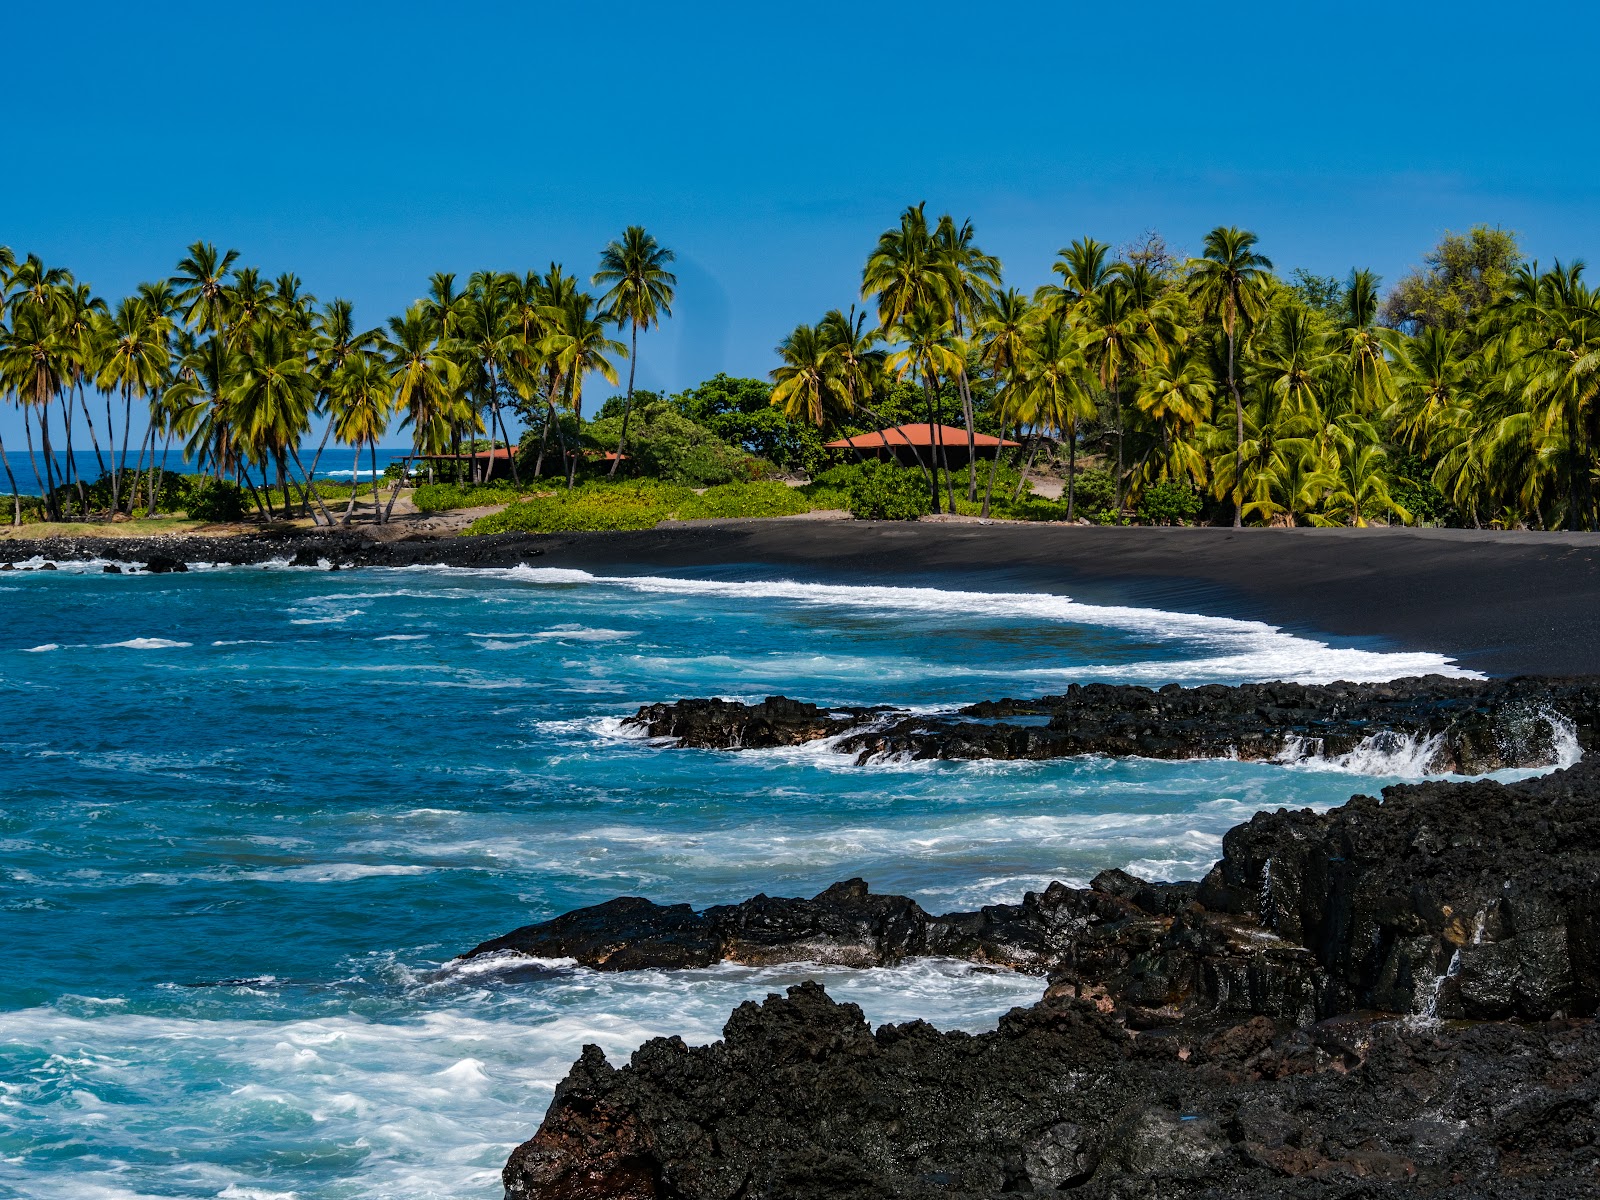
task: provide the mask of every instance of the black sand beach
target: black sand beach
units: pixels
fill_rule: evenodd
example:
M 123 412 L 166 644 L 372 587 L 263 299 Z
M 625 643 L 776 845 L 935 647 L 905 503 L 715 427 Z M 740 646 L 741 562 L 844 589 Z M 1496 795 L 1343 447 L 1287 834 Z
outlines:
M 1494 675 L 1600 673 L 1600 534 L 1426 529 L 1263 529 L 1070 527 L 1012 524 L 896 523 L 772 519 L 677 525 L 637 532 L 408 539 L 378 543 L 354 532 L 160 540 L 96 539 L 0 543 L 0 559 L 101 557 L 140 562 L 158 554 L 180 560 L 249 562 L 294 555 L 351 565 L 511 566 L 521 563 L 603 572 L 648 573 L 709 570 L 746 577 L 790 577 L 852 583 L 921 584 L 977 590 L 1049 590 L 1084 600 L 1262 620 L 1298 632 L 1330 635 L 1364 645 L 1445 652 L 1466 667 Z

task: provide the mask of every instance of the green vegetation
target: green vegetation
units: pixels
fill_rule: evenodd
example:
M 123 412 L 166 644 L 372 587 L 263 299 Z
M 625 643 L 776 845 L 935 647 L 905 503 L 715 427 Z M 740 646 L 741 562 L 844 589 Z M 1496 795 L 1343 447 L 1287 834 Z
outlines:
M 413 503 L 420 511 L 433 512 L 516 502 L 526 490 L 505 484 L 446 484 L 424 484 L 417 487 L 412 496 Z
M 1318 525 L 1411 522 L 1587 529 L 1600 526 L 1600 296 L 1583 281 L 1581 265 L 1525 263 L 1512 233 L 1485 226 L 1447 236 L 1386 294 L 1370 271 L 1335 276 L 1277 268 L 1250 231 L 1221 226 L 1203 236 L 1198 258 L 1174 253 L 1157 234 L 1118 250 L 1085 236 L 1061 248 L 1046 285 L 1028 295 L 1010 286 L 969 223 L 914 206 L 876 240 L 861 270 L 862 307 L 837 308 L 783 338 L 770 382 L 721 375 L 669 396 L 634 387 L 637 336 L 672 314 L 673 254 L 636 226 L 603 250 L 588 293 L 557 264 L 542 274 L 433 275 L 425 298 L 377 328 L 362 330 L 345 300 L 319 304 L 290 273 L 269 282 L 234 252 L 196 241 L 171 275 L 109 306 L 65 271 L 0 248 L 0 396 L 18 404 L 42 501 L 24 502 L 5 445 L 0 450 L 15 521 L 31 510 L 48 520 L 198 510 L 351 521 L 349 497 L 370 487 L 375 521 L 388 519 L 405 479 L 398 469 L 363 485 L 310 485 L 326 452 L 375 472 L 377 442 L 397 418 L 424 462 L 423 509 L 512 502 L 499 528 L 601 528 L 677 515 L 752 515 L 828 507 L 888 520 L 941 511 L 1013 519 Z M 825 448 L 828 440 L 924 421 L 951 431 L 877 466 Z M 628 384 L 586 420 L 585 387 L 597 377 L 617 386 L 621 358 L 630 361 Z M 59 475 L 51 452 L 93 448 L 98 479 Z M 213 486 L 153 466 L 174 443 Z M 1042 471 L 1063 475 L 1063 500 L 1045 500 L 1023 482 Z M 996 461 L 966 446 L 979 433 L 1021 442 Z M 136 412 L 150 416 L 142 444 L 129 446 Z M 797 491 L 767 481 L 804 474 L 813 481 Z
M 707 488 L 703 493 L 686 498 L 677 508 L 676 516 L 683 520 L 714 518 L 749 518 L 799 515 L 811 511 L 811 503 L 799 490 L 778 482 L 764 481 L 760 482 L 725 484 Z

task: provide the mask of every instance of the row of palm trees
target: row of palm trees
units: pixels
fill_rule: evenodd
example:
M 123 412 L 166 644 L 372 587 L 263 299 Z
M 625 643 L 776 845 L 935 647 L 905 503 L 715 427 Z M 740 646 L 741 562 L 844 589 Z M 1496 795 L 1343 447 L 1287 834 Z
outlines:
M 931 223 L 918 204 L 879 238 L 862 271 L 862 296 L 876 305 L 876 325 L 852 308 L 797 327 L 779 346 L 772 403 L 819 426 L 870 420 L 897 383 L 916 385 L 931 423 L 946 405 L 959 412 L 969 447 L 964 491 L 977 501 L 981 476 L 970 450 L 978 418 L 1066 452 L 1068 518 L 1074 517 L 1079 447 L 1102 453 L 1114 478 L 1117 508 L 1132 507 L 1147 489 L 1164 481 L 1211 494 L 1235 523 L 1361 524 L 1415 520 L 1395 488 L 1402 462 L 1430 482 L 1464 522 L 1593 529 L 1597 521 L 1594 479 L 1600 468 L 1600 298 L 1581 280 L 1582 266 L 1524 267 L 1470 327 L 1400 330 L 1380 327 L 1379 279 L 1354 270 L 1333 304 L 1320 304 L 1277 277 L 1251 232 L 1221 226 L 1206 234 L 1202 256 L 1185 260 L 1136 251 L 1118 260 L 1104 243 L 1082 238 L 1059 251 L 1050 283 L 1029 295 L 1004 285 L 999 262 L 976 247 L 972 226 L 945 216 Z M 956 481 L 938 445 L 922 465 L 934 509 L 956 506 Z M 980 511 L 989 513 L 994 470 L 991 464 Z
M 266 515 L 277 515 L 271 488 L 275 479 L 285 515 L 294 507 L 289 481 L 298 475 L 301 506 L 331 524 L 334 519 L 311 483 L 331 439 L 354 452 L 353 477 L 359 477 L 363 450 L 370 456 L 375 520 L 391 517 L 399 485 L 383 503 L 377 480 L 377 445 L 397 416 L 416 453 L 492 476 L 498 457 L 480 453 L 478 439 L 513 448 L 507 413 L 554 431 L 569 485 L 578 459 L 559 414 L 582 415 L 584 381 L 595 372 L 615 385 L 618 358 L 636 359 L 638 334 L 670 316 L 676 281 L 669 268 L 674 255 L 635 225 L 604 249 L 589 293 L 557 263 L 541 274 L 474 273 L 458 291 L 454 274 L 434 274 L 427 295 L 379 328 L 360 328 L 346 299 L 319 304 L 292 273 L 267 282 L 255 268 L 239 265 L 239 252 L 196 241 L 168 279 L 143 285 L 112 307 L 66 271 L 0 247 L 0 395 L 21 406 L 28 457 L 48 520 L 92 515 L 91 494 L 71 452 L 87 438 L 111 497 L 103 517 L 155 511 L 162 466 L 175 441 L 196 469 L 246 486 Z M 0 458 L 19 524 L 22 507 L 11 459 L 0 440 Z M 307 465 L 300 452 L 320 419 L 321 440 Z M 631 346 L 611 336 L 613 329 L 631 331 Z M 519 483 L 516 454 L 507 454 L 508 470 Z M 632 408 L 633 374 L 630 368 L 625 415 Z M 542 444 L 535 471 L 542 474 L 546 447 Z

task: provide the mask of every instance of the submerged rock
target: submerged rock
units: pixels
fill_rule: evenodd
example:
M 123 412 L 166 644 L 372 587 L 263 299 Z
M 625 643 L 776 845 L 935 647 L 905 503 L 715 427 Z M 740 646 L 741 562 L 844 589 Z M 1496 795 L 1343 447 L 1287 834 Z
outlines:
M 717 1044 L 691 1049 L 676 1037 L 647 1042 L 619 1069 L 591 1045 L 560 1087 L 539 1132 L 513 1154 L 503 1173 L 507 1196 L 523 1200 L 610 1196 L 636 1198 L 985 1197 L 1069 1192 L 1096 1197 L 1443 1196 L 1576 1197 L 1600 1192 L 1600 765 L 1582 765 L 1523 783 L 1431 783 L 1394 787 L 1330 811 L 1264 813 L 1226 835 L 1222 859 L 1200 883 L 1162 884 L 1107 870 L 1083 890 L 1056 883 L 1013 904 L 933 917 L 907 897 L 874 896 L 860 879 L 837 884 L 810 900 L 764 897 L 701 911 L 628 897 L 519 930 L 473 950 L 569 957 L 601 969 L 795 959 L 872 966 L 926 953 L 1045 973 L 1045 998 L 1006 1015 L 992 1034 L 942 1033 L 921 1022 L 870 1030 L 857 1007 L 834 1002 L 813 982 L 737 1009 Z
M 682 746 L 742 751 L 833 738 L 834 748 L 863 762 L 880 757 L 923 759 L 1046 759 L 1088 754 L 1175 759 L 1206 757 L 1294 760 L 1314 757 L 1364 759 L 1376 771 L 1403 759 L 1416 772 L 1479 774 L 1504 768 L 1551 766 L 1594 744 L 1600 724 L 1600 678 L 1471 681 L 1429 676 L 1376 684 L 1262 684 L 1147 687 L 1103 684 L 1073 685 L 1062 695 L 979 703 L 947 716 L 910 715 L 883 708 L 824 709 L 777 695 L 754 705 L 700 698 L 646 706 L 627 722 L 654 737 L 672 737 Z M 1019 725 L 1004 718 L 1046 717 L 1045 724 Z

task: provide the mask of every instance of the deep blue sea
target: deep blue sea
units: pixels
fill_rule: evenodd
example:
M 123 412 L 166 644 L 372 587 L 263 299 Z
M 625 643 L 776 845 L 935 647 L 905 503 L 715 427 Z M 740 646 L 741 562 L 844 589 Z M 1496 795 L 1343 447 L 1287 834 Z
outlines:
M 340 446 L 330 446 L 316 459 L 316 446 L 300 449 L 302 463 L 309 472 L 315 459 L 317 478 L 347 482 L 354 478 L 369 480 L 372 474 L 372 455 L 363 450 L 359 468 L 355 465 L 353 449 Z M 45 459 L 41 453 L 30 459 L 25 444 L 6 442 L 6 452 L 19 494 L 38 497 L 43 490 L 34 472 L 36 464 L 42 477 Z M 72 458 L 76 475 L 91 483 L 121 457 L 120 443 L 116 453 L 96 455 L 93 451 L 74 450 Z M 155 465 L 164 471 L 186 474 L 196 473 L 195 464 L 185 462 L 180 450 L 175 449 L 157 453 Z M 377 471 L 381 475 L 391 461 L 411 453 L 409 448 L 379 448 L 377 452 Z M 51 460 L 59 482 L 67 461 L 66 451 L 55 451 Z M 129 446 L 124 466 L 130 471 L 139 465 L 138 446 Z M 7 480 L 0 473 L 0 495 L 11 494 Z M 261 481 L 259 469 L 251 469 L 258 485 Z M 147 455 L 143 469 L 152 469 Z M 293 479 L 299 478 L 290 464 Z
M 625 734 L 618 721 L 643 702 L 706 694 L 942 707 L 983 698 L 1051 692 L 1074 680 L 1166 681 L 1381 678 L 1453 668 L 1439 656 L 1343 648 L 1243 621 L 1083 604 L 1061 596 L 738 580 L 770 573 L 754 567 L 691 578 L 601 577 L 561 570 L 224 568 L 179 575 L 103 575 L 96 566 L 0 573 L 0 1197 L 38 1198 L 496 1198 L 506 1153 L 535 1130 L 555 1085 L 587 1041 L 619 1060 L 653 1034 L 713 1040 L 735 1004 L 814 976 L 879 1022 L 925 1016 L 941 1026 L 980 1029 L 1041 993 L 1042 980 L 936 961 L 880 971 L 737 968 L 608 976 L 562 964 L 510 973 L 504 961 L 453 968 L 451 956 L 512 927 L 623 893 L 704 904 L 768 894 L 808 894 L 855 874 L 937 911 L 1011 899 L 1054 878 L 1080 884 L 1108 865 L 1156 877 L 1196 877 L 1216 857 L 1222 832 L 1264 806 L 1332 805 L 1416 771 L 1412 750 L 1372 751 L 1335 764 L 1074 760 L 1040 764 L 851 762 L 822 747 L 737 754 L 667 749 Z

